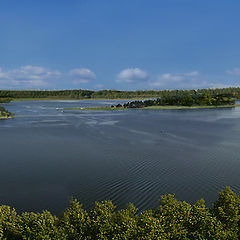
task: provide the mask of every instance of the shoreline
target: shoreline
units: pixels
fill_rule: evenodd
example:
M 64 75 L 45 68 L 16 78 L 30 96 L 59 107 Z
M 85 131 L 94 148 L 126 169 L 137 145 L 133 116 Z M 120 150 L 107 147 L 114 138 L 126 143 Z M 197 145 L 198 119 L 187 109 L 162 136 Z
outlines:
M 76 107 L 68 108 L 64 108 L 64 110 L 98 110 L 115 111 L 131 109 L 150 109 L 169 110 L 173 110 L 190 109 L 209 109 L 226 108 L 231 108 L 240 107 L 240 104 L 235 104 L 233 105 L 227 105 L 209 106 L 208 105 L 202 106 L 152 106 L 140 108 L 128 108 L 118 107 L 120 108 L 112 107 L 98 107 L 86 108 Z
M 185 109 L 209 109 L 226 108 L 231 108 L 240 107 L 240 104 L 236 104 L 232 105 L 218 105 L 214 106 L 208 105 L 192 106 L 152 106 L 141 108 L 144 109 L 170 109 L 175 110 L 180 109 L 178 110 Z
M 65 100 L 74 101 L 91 100 L 136 100 L 134 99 L 139 100 L 143 99 L 145 100 L 154 98 L 156 97 L 138 97 L 134 98 L 134 97 L 132 98 L 83 98 L 79 99 L 71 98 L 14 98 L 10 101 L 12 102 L 27 101 L 58 101 Z

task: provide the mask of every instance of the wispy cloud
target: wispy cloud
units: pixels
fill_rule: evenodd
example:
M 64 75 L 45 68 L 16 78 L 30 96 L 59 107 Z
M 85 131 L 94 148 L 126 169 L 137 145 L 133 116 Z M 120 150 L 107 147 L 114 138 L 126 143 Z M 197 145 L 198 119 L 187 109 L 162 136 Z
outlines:
M 148 73 L 138 68 L 128 68 L 123 70 L 117 75 L 117 80 L 115 81 L 120 82 L 127 83 L 131 83 L 139 81 L 143 81 L 148 79 Z
M 43 67 L 37 66 L 28 65 L 26 66 L 22 66 L 18 68 L 12 69 L 5 71 L 0 67 L 0 88 L 33 88 L 52 87 L 57 84 L 56 80 L 61 82 L 65 79 L 69 79 L 73 84 L 85 84 L 90 82 L 96 79 L 96 74 L 89 69 L 85 68 L 76 68 L 71 70 L 66 73 L 62 73 L 57 70 L 51 70 Z
M 218 83 L 210 83 L 209 86 L 211 88 L 224 88 L 235 87 L 239 87 L 239 85 L 237 84 L 232 83 L 232 84 Z
M 226 72 L 228 75 L 239 76 L 240 76 L 240 68 L 235 68 L 231 70 L 227 70 Z
M 202 76 L 197 70 L 180 73 L 169 72 L 158 75 L 155 77 L 150 75 L 145 71 L 139 68 L 127 68 L 118 73 L 115 81 L 122 84 L 123 88 L 133 87 L 134 89 L 138 88 L 147 89 L 185 89 L 208 88 L 219 88 L 235 86 L 239 86 L 239 79 L 235 77 L 240 75 L 240 68 L 236 68 L 226 71 L 227 77 L 222 74 L 218 76 L 210 76 L 206 75 Z M 95 89 L 99 89 L 103 88 L 102 82 L 96 82 L 97 76 L 93 71 L 87 68 L 75 68 L 66 72 L 62 72 L 39 66 L 28 65 L 6 70 L 0 67 L 0 89 L 20 89 L 43 88 L 58 88 L 59 84 L 68 84 L 70 88 L 74 85 L 81 86 L 86 86 Z
M 200 74 L 198 71 L 191 71 L 193 72 L 179 73 L 167 73 L 159 75 L 155 80 L 149 82 L 149 83 L 151 87 L 169 88 L 189 88 L 194 87 L 201 86 L 204 84 L 206 84 L 206 82 L 203 82 L 199 81 L 198 76 L 199 78 Z
M 186 73 L 182 74 L 185 76 L 195 77 L 200 75 L 201 74 L 197 71 L 194 71 Z
M 22 87 L 27 88 L 48 86 L 48 80 L 50 79 L 57 78 L 61 76 L 61 73 L 58 71 L 53 71 L 42 67 L 36 66 L 28 65 L 26 66 L 22 66 L 22 67 L 5 71 L 1 68 L 0 69 L 0 87 L 17 87 L 15 88 Z
M 96 88 L 98 89 L 103 88 L 104 85 L 102 84 L 96 84 L 95 87 Z
M 89 83 L 91 81 L 96 79 L 96 74 L 89 69 L 85 68 L 76 68 L 71 70 L 70 70 L 69 74 L 74 78 L 73 82 L 74 84 L 85 83 Z

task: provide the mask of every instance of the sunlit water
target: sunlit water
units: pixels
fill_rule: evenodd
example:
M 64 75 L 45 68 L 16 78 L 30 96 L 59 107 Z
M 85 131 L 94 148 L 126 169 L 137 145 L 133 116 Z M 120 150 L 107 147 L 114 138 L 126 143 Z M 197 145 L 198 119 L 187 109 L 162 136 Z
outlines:
M 175 193 L 177 198 L 193 203 L 203 197 L 209 206 L 216 200 L 218 192 L 226 186 L 231 186 L 234 191 L 240 193 L 240 108 L 230 109 L 184 110 L 145 110 L 135 109 L 123 111 L 86 111 L 72 110 L 62 111 L 66 107 L 88 107 L 112 105 L 123 101 L 106 101 L 87 100 L 83 101 L 34 101 L 12 102 L 6 108 L 17 115 L 15 119 L 0 121 L 0 204 L 10 205 L 21 211 L 39 211 L 47 209 L 56 214 L 60 215 L 68 203 L 70 196 L 77 197 L 87 210 L 91 208 L 96 200 L 111 199 L 118 207 L 125 207 L 127 203 L 132 202 L 141 210 L 157 206 L 161 195 L 169 193 Z

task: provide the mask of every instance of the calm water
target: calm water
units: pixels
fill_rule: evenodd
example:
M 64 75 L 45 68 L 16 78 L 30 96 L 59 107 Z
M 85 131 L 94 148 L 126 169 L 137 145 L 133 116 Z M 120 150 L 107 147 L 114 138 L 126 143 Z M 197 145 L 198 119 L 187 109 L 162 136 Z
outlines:
M 140 209 L 145 209 L 157 206 L 160 195 L 168 193 L 175 193 L 177 198 L 192 203 L 204 197 L 209 207 L 217 196 L 218 191 L 229 185 L 235 192 L 240 193 L 240 108 L 232 109 L 186 110 L 138 110 L 114 111 L 88 111 L 70 110 L 62 112 L 62 107 L 72 107 L 103 106 L 115 104 L 122 101 L 101 101 L 87 100 L 85 101 L 35 101 L 12 102 L 7 108 L 16 114 L 16 118 L 12 120 L 0 121 L 0 204 L 7 204 L 16 208 L 20 211 L 39 211 L 47 209 L 56 214 L 61 214 L 71 196 L 77 197 L 87 209 L 94 205 L 94 201 L 110 199 L 120 207 L 125 207 L 128 202 L 133 202 Z

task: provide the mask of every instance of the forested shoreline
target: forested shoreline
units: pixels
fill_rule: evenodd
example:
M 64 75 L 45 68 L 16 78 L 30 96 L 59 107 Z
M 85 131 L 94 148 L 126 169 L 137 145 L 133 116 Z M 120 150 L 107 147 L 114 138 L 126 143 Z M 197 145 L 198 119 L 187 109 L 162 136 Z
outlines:
M 226 97 L 235 98 L 240 98 L 240 88 L 224 88 L 220 89 L 209 89 L 187 90 L 161 90 L 157 91 L 153 90 L 130 91 L 108 90 L 101 90 L 97 91 L 77 89 L 73 90 L 53 90 L 55 91 L 49 90 L 0 90 L 0 98 L 10 98 L 14 99 L 29 98 L 39 98 L 64 99 L 123 99 L 144 98 L 148 98 L 161 97 L 175 95 L 180 96 L 188 94 L 192 94 L 197 93 L 197 94 L 218 95 L 222 95 Z
M 183 201 L 179 201 L 172 195 L 166 195 L 162 196 L 157 209 L 151 209 L 139 212 L 133 204 L 129 204 L 125 209 L 117 210 L 115 205 L 110 201 L 96 202 L 95 207 L 91 210 L 87 211 L 83 209 L 81 204 L 76 200 L 71 200 L 69 205 L 62 215 L 58 217 L 53 215 L 48 211 L 44 211 L 40 213 L 26 212 L 18 214 L 15 209 L 5 205 L 0 206 L 0 239 L 6 239 L 10 240 L 21 239 L 85 239 L 130 239 L 134 240 L 139 239 L 184 240 L 216 239 L 220 240 L 233 239 L 240 239 L 240 198 L 228 187 L 220 192 L 218 198 L 211 208 L 207 208 L 203 199 L 199 200 L 196 204 L 191 205 Z

